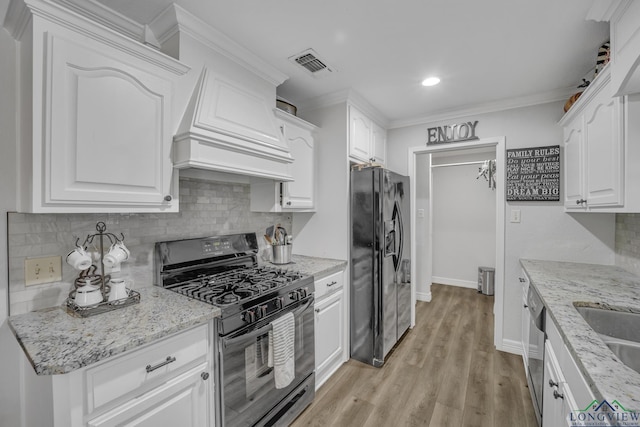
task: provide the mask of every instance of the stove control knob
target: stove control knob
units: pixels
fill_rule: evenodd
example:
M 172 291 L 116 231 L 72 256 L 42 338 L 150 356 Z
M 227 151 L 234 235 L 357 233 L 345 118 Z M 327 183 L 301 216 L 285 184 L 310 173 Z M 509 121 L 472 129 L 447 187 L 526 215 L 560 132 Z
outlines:
M 300 294 L 300 299 L 303 299 L 307 297 L 308 289 L 306 288 L 302 288 L 298 290 L 299 296 Z
M 243 320 L 247 323 L 252 323 L 256 321 L 256 315 L 254 311 L 252 310 L 248 310 L 244 313 L 243 318 Z
M 264 305 L 259 307 L 258 308 L 257 317 L 259 318 L 263 318 L 267 316 L 268 305 Z
M 297 290 L 289 293 L 289 295 L 290 299 L 294 301 L 298 301 L 300 299 L 300 295 L 298 291 Z
M 282 309 L 284 306 L 284 298 L 282 297 L 278 297 L 275 299 L 275 303 L 276 309 Z

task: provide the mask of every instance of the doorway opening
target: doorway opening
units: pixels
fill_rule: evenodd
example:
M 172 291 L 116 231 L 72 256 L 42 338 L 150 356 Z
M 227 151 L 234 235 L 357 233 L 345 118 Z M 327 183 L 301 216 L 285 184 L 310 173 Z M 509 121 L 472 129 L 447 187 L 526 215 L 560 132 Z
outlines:
M 476 207 L 470 198 L 467 207 L 462 199 L 451 200 L 456 197 L 456 193 L 446 186 L 434 189 L 433 184 L 450 178 L 445 170 L 459 167 L 466 167 L 466 165 L 455 166 L 431 167 L 439 165 L 482 161 L 495 159 L 495 191 L 488 188 L 489 183 L 481 178 L 486 186 L 485 191 L 493 193 L 482 199 L 484 207 L 493 201 L 495 208 L 484 211 L 485 217 L 480 219 L 486 224 L 487 216 L 493 217 L 494 226 L 490 231 L 495 238 L 495 245 L 490 245 L 475 262 L 493 261 L 495 266 L 494 331 L 494 344 L 499 351 L 503 348 L 504 262 L 505 215 L 504 169 L 505 163 L 505 137 L 496 137 L 467 142 L 409 148 L 409 175 L 412 183 L 411 190 L 411 229 L 414 230 L 411 250 L 416 262 L 412 263 L 411 277 L 415 277 L 413 289 L 413 306 L 416 300 L 431 301 L 431 284 L 434 280 L 451 279 L 448 284 L 468 287 L 477 286 L 477 268 L 485 265 L 475 265 L 473 280 L 470 274 L 471 264 L 467 263 L 465 276 L 451 277 L 436 276 L 436 274 L 454 274 L 441 272 L 453 271 L 452 266 L 456 266 L 455 257 L 468 256 L 459 251 L 449 252 L 449 257 L 454 257 L 447 267 L 443 264 L 434 270 L 434 251 L 438 250 L 434 243 L 434 238 L 440 241 L 447 238 L 447 232 L 456 232 L 445 228 L 454 228 L 457 220 L 459 224 L 466 218 L 474 215 Z M 434 235 L 434 220 L 448 222 L 447 226 Z M 457 211 L 447 213 L 447 203 L 434 209 L 434 203 L 447 199 L 451 202 L 449 208 Z M 447 256 L 439 253 L 435 260 L 441 262 L 440 255 Z M 478 173 L 477 164 L 474 172 Z

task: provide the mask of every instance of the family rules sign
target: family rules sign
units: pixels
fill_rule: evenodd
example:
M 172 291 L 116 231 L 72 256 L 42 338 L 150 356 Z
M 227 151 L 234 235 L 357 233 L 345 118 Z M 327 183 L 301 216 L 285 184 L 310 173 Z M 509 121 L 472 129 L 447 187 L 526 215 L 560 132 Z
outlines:
M 560 145 L 519 149 L 511 149 L 506 151 L 506 201 L 560 201 Z

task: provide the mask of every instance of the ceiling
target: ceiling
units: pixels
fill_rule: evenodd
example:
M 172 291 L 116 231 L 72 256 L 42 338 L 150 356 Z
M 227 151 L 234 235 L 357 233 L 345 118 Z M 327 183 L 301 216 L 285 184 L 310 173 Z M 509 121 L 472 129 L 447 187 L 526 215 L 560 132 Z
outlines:
M 516 106 L 561 99 L 594 68 L 598 47 L 608 39 L 608 24 L 584 20 L 594 0 L 320 0 L 98 0 L 104 4 L 141 23 L 148 23 L 171 2 L 175 2 L 253 52 L 289 77 L 278 89 L 278 95 L 296 105 L 303 105 L 318 96 L 353 90 L 381 114 L 388 128 L 432 119 L 452 111 L 499 108 L 505 105 Z M 312 47 L 323 61 L 338 70 L 324 78 L 316 79 L 287 58 Z M 434 88 L 421 87 L 421 81 L 429 75 L 438 75 L 442 81 Z

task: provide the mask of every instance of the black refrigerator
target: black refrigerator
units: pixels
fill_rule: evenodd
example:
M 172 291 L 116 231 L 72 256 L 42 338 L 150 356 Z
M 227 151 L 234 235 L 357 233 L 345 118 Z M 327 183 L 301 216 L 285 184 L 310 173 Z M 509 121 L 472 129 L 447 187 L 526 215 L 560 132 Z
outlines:
M 409 178 L 379 167 L 354 168 L 351 172 L 351 237 L 350 334 L 351 358 L 379 367 L 384 364 L 384 359 L 410 325 L 411 318 L 410 241 L 410 203 Z

